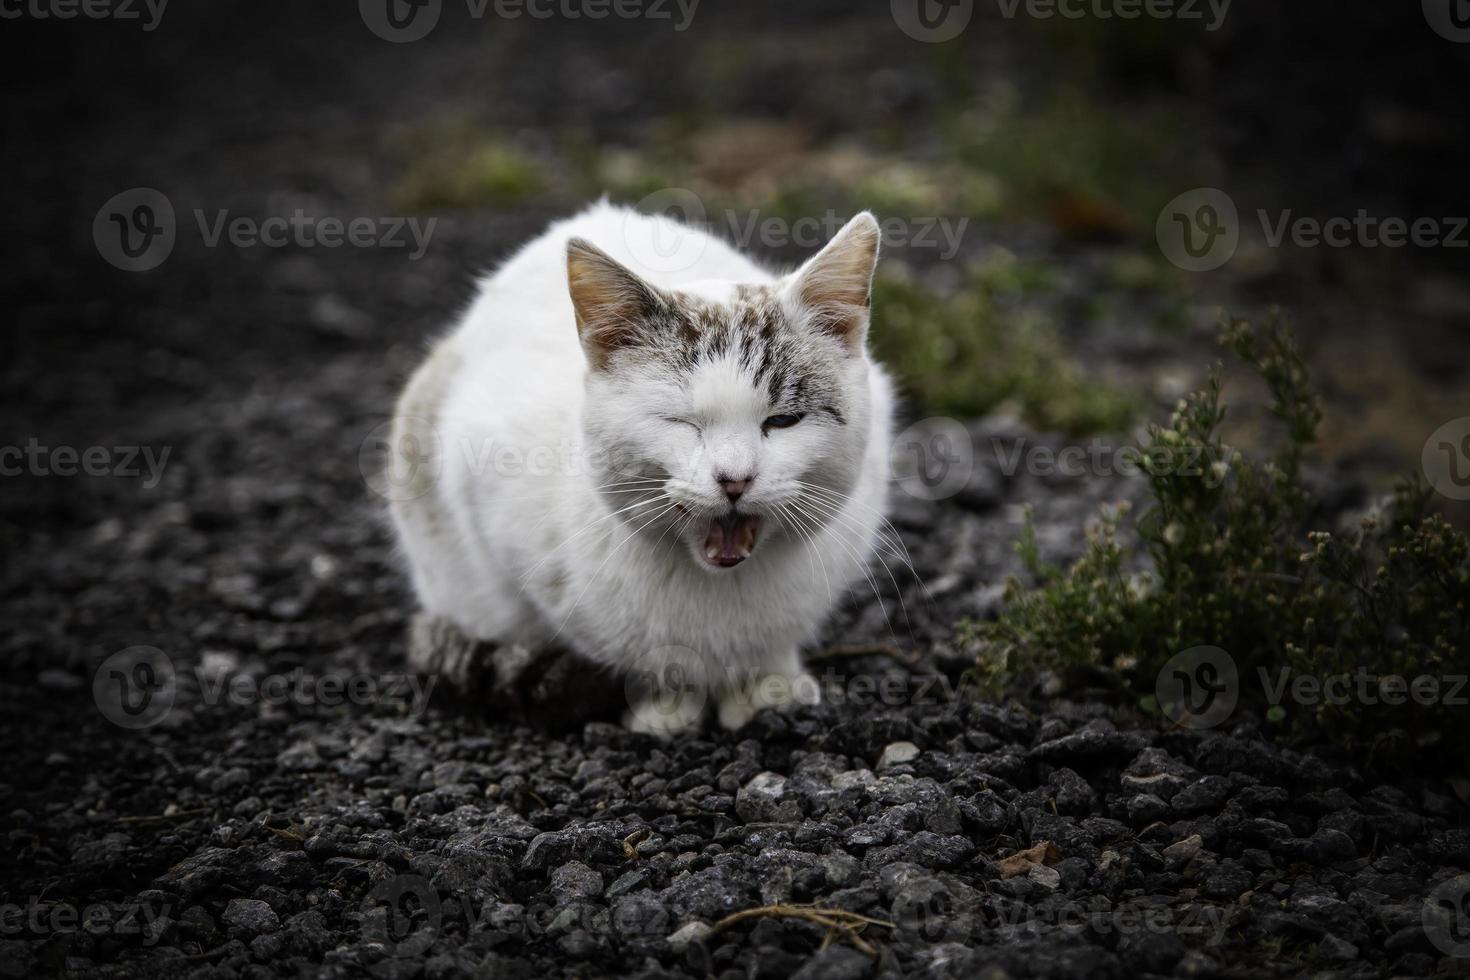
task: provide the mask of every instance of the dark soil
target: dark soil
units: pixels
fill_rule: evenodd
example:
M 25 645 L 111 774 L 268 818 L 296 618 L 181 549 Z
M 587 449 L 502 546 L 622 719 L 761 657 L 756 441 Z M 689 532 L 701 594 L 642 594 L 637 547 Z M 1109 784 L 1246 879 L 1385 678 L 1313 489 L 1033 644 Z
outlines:
M 666 745 L 569 710 L 552 728 L 486 717 L 439 686 L 425 704 L 401 684 L 412 603 L 364 470 L 396 389 L 430 338 L 469 295 L 471 277 L 552 217 L 533 207 L 445 216 L 421 262 L 387 250 L 209 249 L 185 234 L 163 270 L 132 276 L 103 263 L 91 244 L 91 217 L 106 197 L 132 185 L 166 186 L 180 209 L 358 214 L 381 166 L 365 133 L 483 99 L 507 128 L 571 125 L 627 137 L 638 119 L 681 102 L 660 70 L 661 37 L 623 25 L 550 30 L 522 23 L 488 48 L 467 30 L 445 30 L 413 53 L 367 36 L 353 14 L 304 4 L 224 3 L 175 11 L 145 47 L 107 23 L 5 24 L 28 48 L 5 68 L 13 132 L 3 154 L 13 257 L 0 272 L 7 325 L 2 390 L 8 445 L 107 449 L 107 477 L 35 472 L 0 479 L 3 773 L 0 777 L 0 976 L 683 976 L 1067 976 L 1428 975 L 1468 951 L 1428 895 L 1470 869 L 1466 808 L 1447 784 L 1275 744 L 1249 709 L 1212 732 L 1169 731 L 1080 692 L 1005 707 L 961 692 L 968 658 L 953 645 L 953 623 L 997 609 L 1024 503 L 1034 506 L 1043 551 L 1055 560 L 1077 552 L 1097 505 L 1137 494 L 1123 480 L 1004 476 L 989 452 L 964 492 L 941 504 L 899 496 L 894 518 L 914 568 L 893 559 L 844 604 L 815 660 L 828 703 Z M 829 78 L 818 97 L 778 74 L 723 107 L 746 114 L 795 107 L 835 129 L 858 113 Z M 175 684 L 138 717 L 122 711 L 110 668 L 144 663 Z M 804 903 L 881 920 L 856 932 L 785 913 L 713 927 L 740 910 Z M 997 416 L 971 425 L 976 446 L 1054 441 Z M 260 697 L 265 679 L 309 680 L 319 696 Z M 314 683 L 330 676 L 375 685 L 343 705 Z M 1005 859 L 1049 841 L 1039 866 L 1009 876 Z M 757 5 L 709 15 L 719 30 L 740 31 Z M 819 34 L 835 6 L 814 5 L 791 24 Z M 137 447 L 168 455 L 155 484 Z M 877 29 L 855 17 L 854 39 Z

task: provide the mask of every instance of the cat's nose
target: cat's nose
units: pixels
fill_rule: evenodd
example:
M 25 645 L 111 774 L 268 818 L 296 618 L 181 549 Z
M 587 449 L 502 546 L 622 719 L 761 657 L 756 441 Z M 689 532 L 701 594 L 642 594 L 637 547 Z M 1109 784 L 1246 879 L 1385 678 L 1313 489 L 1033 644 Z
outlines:
M 739 479 L 732 479 L 722 476 L 717 479 L 726 496 L 732 504 L 738 501 L 749 488 L 753 481 L 753 477 L 747 477 Z

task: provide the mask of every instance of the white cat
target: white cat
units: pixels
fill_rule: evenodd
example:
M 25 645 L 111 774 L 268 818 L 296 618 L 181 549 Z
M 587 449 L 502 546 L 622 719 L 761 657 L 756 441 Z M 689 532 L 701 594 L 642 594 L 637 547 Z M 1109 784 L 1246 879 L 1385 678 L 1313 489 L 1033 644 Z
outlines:
M 630 695 L 629 727 L 666 736 L 699 724 L 711 697 L 721 725 L 738 729 L 759 709 L 817 700 L 818 686 L 802 665 L 799 648 L 814 641 L 836 598 L 864 573 L 879 538 L 886 502 L 893 394 L 887 375 L 866 353 L 870 292 L 881 232 L 869 212 L 854 217 L 821 252 L 785 278 L 774 276 L 717 239 L 676 222 L 601 203 L 548 229 L 484 281 L 470 312 L 413 376 L 397 407 L 393 448 L 417 456 L 409 491 L 395 494 L 393 516 L 421 606 L 475 638 L 534 648 L 554 642 L 643 685 Z

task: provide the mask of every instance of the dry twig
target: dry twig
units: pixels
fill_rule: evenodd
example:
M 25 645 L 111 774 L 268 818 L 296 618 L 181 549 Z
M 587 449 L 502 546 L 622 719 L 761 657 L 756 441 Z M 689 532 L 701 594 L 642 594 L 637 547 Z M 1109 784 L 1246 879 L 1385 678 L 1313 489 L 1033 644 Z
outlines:
M 732 914 L 714 924 L 710 934 L 715 934 L 742 921 L 755 918 L 796 918 L 824 926 L 829 930 L 823 941 L 823 948 L 829 945 L 834 935 L 841 934 L 855 947 L 871 957 L 876 957 L 877 949 L 861 936 L 861 932 L 870 925 L 893 929 L 893 923 L 842 910 L 824 908 L 811 904 L 775 904 L 740 911 Z

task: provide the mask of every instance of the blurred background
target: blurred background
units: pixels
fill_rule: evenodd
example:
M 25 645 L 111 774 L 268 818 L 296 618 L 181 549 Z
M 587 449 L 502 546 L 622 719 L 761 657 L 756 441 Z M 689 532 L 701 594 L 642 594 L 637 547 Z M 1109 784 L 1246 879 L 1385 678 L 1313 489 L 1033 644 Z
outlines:
M 604 19 L 568 16 L 578 5 L 363 0 L 361 5 L 215 1 L 64 18 L 39 1 L 6 20 L 9 133 L 3 153 L 9 254 L 0 276 L 7 317 L 4 400 L 16 431 L 45 443 L 190 443 L 209 418 L 215 463 L 284 492 L 322 460 L 302 459 L 349 429 L 348 455 L 432 336 L 470 295 L 473 279 L 550 220 L 602 195 L 680 213 L 691 198 L 717 232 L 776 262 L 795 262 L 862 206 L 895 223 L 878 289 L 877 347 L 899 371 L 916 413 L 971 415 L 1012 407 L 1036 427 L 1068 433 L 1127 432 L 1197 385 L 1218 354 L 1212 341 L 1221 310 L 1252 318 L 1279 304 L 1295 325 L 1327 405 L 1323 458 L 1374 484 L 1415 469 L 1429 433 L 1466 412 L 1470 311 L 1464 178 L 1470 158 L 1462 95 L 1470 52 L 1453 0 L 1392 4 L 1184 0 L 1128 21 L 1129 3 L 954 2 L 644 3 Z M 1431 219 L 1439 245 L 1390 247 L 1352 231 L 1346 247 L 1270 241 L 1272 229 L 1362 213 L 1375 221 Z M 232 240 L 220 222 L 301 214 L 305 221 L 369 219 L 379 236 L 366 246 Z M 1221 191 L 1236 210 L 1226 260 L 1200 272 L 1171 261 L 1184 219 L 1209 219 L 1194 189 Z M 137 188 L 155 189 L 174 211 L 172 242 L 136 273 L 106 240 L 133 221 Z M 78 485 L 8 479 L 6 541 L 68 516 Z M 1252 394 L 1230 396 L 1249 446 Z M 419 242 L 390 226 L 411 216 L 432 231 Z M 175 462 L 182 473 L 212 458 L 199 451 Z

